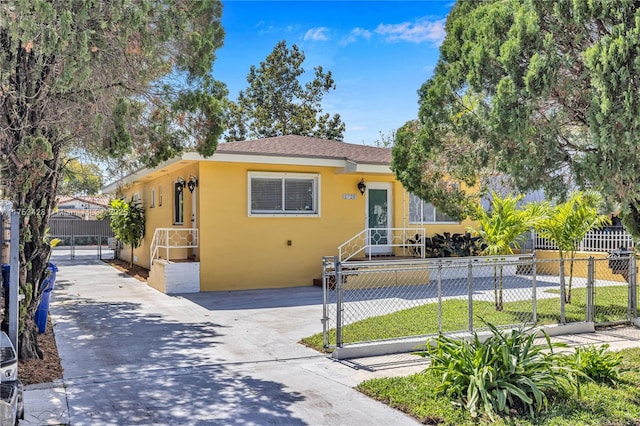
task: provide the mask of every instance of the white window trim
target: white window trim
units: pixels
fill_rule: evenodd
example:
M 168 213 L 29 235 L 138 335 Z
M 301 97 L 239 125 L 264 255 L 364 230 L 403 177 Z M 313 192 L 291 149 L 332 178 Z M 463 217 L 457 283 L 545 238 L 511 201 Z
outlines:
M 247 211 L 248 217 L 285 217 L 316 218 L 320 217 L 321 207 L 321 178 L 320 174 L 314 173 L 299 173 L 277 172 L 248 172 L 247 187 Z M 251 185 L 253 177 L 254 178 L 283 179 L 292 178 L 298 178 L 313 179 L 314 183 L 314 200 L 316 204 L 316 211 L 312 213 L 304 213 L 300 214 L 296 213 L 254 213 L 251 209 Z
M 438 225 L 442 224 L 447 225 L 456 225 L 461 223 L 458 221 L 412 221 L 411 214 L 411 198 L 416 196 L 410 193 L 409 194 L 409 211 L 408 209 L 409 217 L 409 224 L 418 225 Z M 421 208 L 423 208 L 425 204 L 431 204 L 434 209 L 434 218 L 437 217 L 437 207 L 430 203 L 422 200 Z M 420 217 L 424 217 L 423 211 Z
M 155 208 L 156 204 L 156 192 L 155 188 L 152 188 L 150 194 L 150 208 Z

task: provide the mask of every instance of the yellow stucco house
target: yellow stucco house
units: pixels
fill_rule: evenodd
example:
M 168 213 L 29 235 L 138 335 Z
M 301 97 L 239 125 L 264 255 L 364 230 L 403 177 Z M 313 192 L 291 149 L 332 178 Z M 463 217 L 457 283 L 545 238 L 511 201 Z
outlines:
M 406 192 L 390 170 L 391 149 L 299 136 L 285 136 L 220 144 L 213 157 L 204 158 L 195 153 L 186 153 L 151 169 L 144 169 L 106 187 L 103 191 L 139 199 L 145 211 L 146 233 L 141 246 L 134 251 L 134 263 L 151 269 L 149 285 L 168 293 L 308 286 L 321 276 L 323 256 L 338 255 L 340 246 L 361 234 L 370 239 L 367 228 L 407 229 L 408 235 L 419 229 L 426 235 L 446 232 L 465 232 L 469 223 L 458 223 L 437 212 L 433 206 Z M 396 255 L 403 247 L 385 239 L 383 233 L 377 233 L 376 241 L 367 241 L 366 254 Z M 127 249 L 120 252 L 125 259 L 131 251 Z

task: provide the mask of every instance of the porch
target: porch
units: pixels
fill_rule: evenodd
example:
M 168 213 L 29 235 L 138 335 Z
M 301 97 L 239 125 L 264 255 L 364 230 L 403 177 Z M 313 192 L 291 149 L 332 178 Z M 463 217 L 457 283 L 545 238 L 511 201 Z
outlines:
M 147 281 L 150 286 L 166 294 L 189 293 L 200 292 L 200 264 L 197 253 L 199 245 L 199 234 L 197 228 L 156 228 L 150 249 L 150 266 L 149 277 Z

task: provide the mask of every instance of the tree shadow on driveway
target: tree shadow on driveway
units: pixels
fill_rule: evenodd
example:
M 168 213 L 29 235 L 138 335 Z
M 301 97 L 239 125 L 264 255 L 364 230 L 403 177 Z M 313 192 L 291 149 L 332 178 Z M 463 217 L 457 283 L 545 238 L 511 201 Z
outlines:
M 175 425 L 236 424 L 306 424 L 295 416 L 291 406 L 306 399 L 301 393 L 288 390 L 284 384 L 275 381 L 258 378 L 251 363 L 232 364 L 222 354 L 222 333 L 231 332 L 227 327 L 202 319 L 201 315 L 192 315 L 187 311 L 191 304 L 185 301 L 172 301 L 177 305 L 170 308 L 135 302 L 135 295 L 126 302 L 110 296 L 101 299 L 98 286 L 88 290 L 84 287 L 79 292 L 97 291 L 96 296 L 86 297 L 80 296 L 73 284 L 62 279 L 57 282 L 53 306 L 56 338 L 63 366 L 71 423 L 108 425 L 141 424 Z M 127 295 L 127 284 L 121 293 Z M 156 300 L 170 300 L 162 296 Z

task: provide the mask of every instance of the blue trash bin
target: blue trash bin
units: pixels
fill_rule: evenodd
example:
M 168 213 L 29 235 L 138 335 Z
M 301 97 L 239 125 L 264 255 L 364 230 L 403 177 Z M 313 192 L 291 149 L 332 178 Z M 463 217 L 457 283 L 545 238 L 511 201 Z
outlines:
M 46 329 L 46 322 L 48 314 L 50 296 L 51 292 L 55 286 L 56 273 L 58 269 L 56 265 L 49 262 L 48 267 L 50 274 L 41 284 L 42 297 L 35 314 L 35 321 L 38 327 L 39 333 L 45 333 Z

